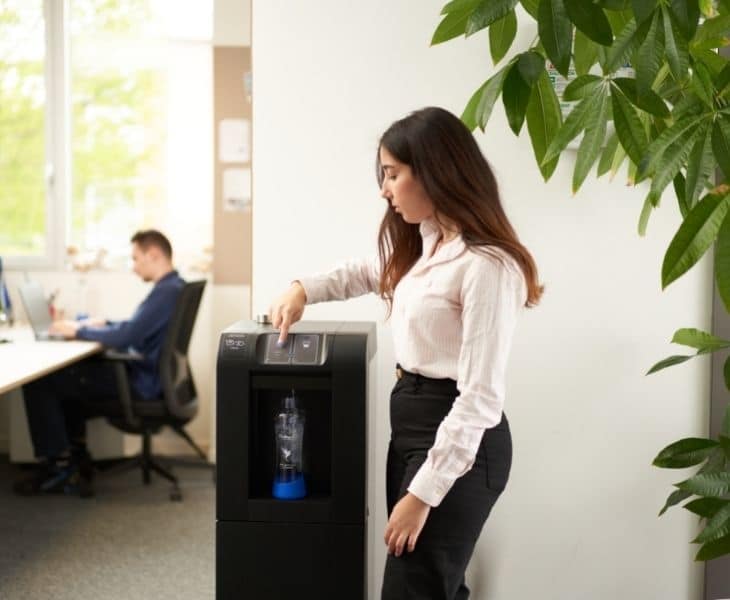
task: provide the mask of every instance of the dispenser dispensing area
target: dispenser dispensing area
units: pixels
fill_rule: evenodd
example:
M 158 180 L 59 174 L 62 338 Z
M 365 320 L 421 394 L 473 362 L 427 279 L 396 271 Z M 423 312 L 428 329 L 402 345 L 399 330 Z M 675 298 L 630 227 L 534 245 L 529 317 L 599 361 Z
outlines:
M 231 326 L 221 334 L 217 372 L 217 451 L 216 596 L 218 600 L 298 598 L 323 600 L 367 598 L 367 493 L 368 371 L 377 346 L 374 322 L 299 322 L 291 329 L 285 347 L 276 345 L 280 334 L 269 326 L 246 321 Z

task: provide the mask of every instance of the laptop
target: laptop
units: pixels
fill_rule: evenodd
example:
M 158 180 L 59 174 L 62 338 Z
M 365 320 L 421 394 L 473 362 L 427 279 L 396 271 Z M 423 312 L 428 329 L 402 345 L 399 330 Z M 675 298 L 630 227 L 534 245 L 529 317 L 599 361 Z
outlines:
M 58 334 L 53 334 L 48 331 L 52 323 L 52 320 L 47 301 L 42 286 L 37 282 L 32 281 L 21 284 L 19 287 L 20 296 L 24 306 L 27 318 L 34 332 L 36 340 L 41 341 L 61 341 L 67 339 Z

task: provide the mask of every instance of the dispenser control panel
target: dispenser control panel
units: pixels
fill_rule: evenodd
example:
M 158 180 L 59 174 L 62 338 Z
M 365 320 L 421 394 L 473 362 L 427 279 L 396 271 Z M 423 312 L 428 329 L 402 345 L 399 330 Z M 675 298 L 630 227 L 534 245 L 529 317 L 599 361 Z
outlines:
M 322 345 L 322 334 L 289 334 L 283 346 L 278 344 L 279 334 L 269 334 L 265 336 L 266 341 L 263 345 L 263 357 L 259 352 L 259 357 L 264 364 L 319 365 Z

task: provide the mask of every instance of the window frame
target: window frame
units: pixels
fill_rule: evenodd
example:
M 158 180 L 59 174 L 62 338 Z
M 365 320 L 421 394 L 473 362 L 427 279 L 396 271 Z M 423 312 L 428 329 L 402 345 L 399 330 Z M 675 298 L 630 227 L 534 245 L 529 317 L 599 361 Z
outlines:
M 68 86 L 68 46 L 66 35 L 67 0 L 43 0 L 45 49 L 44 58 L 45 102 L 44 112 L 45 122 L 45 171 L 42 175 L 45 182 L 46 212 L 45 253 L 41 255 L 4 255 L 3 261 L 7 269 L 24 270 L 61 269 L 65 260 L 67 232 L 66 228 L 70 187 L 69 182 L 70 156 L 68 145 L 68 132 L 70 116 Z

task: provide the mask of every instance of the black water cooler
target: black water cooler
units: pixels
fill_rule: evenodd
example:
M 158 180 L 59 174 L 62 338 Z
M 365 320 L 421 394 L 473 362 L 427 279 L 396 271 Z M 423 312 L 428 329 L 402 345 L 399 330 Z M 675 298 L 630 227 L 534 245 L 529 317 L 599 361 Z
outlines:
M 220 340 L 217 371 L 217 457 L 216 600 L 316 600 L 358 600 L 367 598 L 367 404 L 368 370 L 376 348 L 375 323 L 363 322 L 299 322 L 292 328 L 285 348 L 277 347 L 278 333 L 268 325 L 245 321 L 224 330 Z M 272 497 L 272 484 L 276 469 L 274 420 L 293 389 L 298 407 L 306 416 L 303 440 L 303 467 L 308 495 L 297 500 L 282 500 Z

